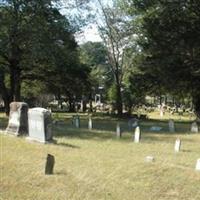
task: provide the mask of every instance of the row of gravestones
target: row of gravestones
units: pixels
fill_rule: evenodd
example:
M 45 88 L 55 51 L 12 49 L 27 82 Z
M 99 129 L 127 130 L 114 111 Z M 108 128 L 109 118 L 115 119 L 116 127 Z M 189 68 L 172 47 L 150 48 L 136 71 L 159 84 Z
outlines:
M 10 105 L 10 109 L 9 120 L 8 125 L 5 132 L 9 134 L 15 135 L 17 136 L 24 135 L 28 135 L 27 139 L 37 141 L 44 143 L 51 141 L 53 138 L 52 131 L 52 127 L 51 112 L 43 108 L 38 108 L 40 107 L 29 109 L 27 104 L 23 102 L 12 102 Z
M 129 129 L 136 128 L 139 124 L 137 119 L 132 119 L 128 121 L 128 125 Z M 72 123 L 74 124 L 76 128 L 80 128 L 80 118 L 77 114 L 76 116 L 73 116 Z M 169 120 L 168 127 L 169 125 L 169 132 L 175 132 L 175 124 L 173 120 Z M 198 131 L 198 126 L 197 122 L 193 122 L 191 125 L 191 132 L 196 133 L 198 133 L 199 129 Z M 93 127 L 93 124 L 91 116 L 90 115 L 88 122 L 88 128 L 90 131 Z M 117 137 L 121 137 L 121 132 L 119 123 L 118 125 L 117 123 L 116 130 Z M 149 129 L 152 131 L 159 131 L 163 128 L 161 127 L 154 126 Z

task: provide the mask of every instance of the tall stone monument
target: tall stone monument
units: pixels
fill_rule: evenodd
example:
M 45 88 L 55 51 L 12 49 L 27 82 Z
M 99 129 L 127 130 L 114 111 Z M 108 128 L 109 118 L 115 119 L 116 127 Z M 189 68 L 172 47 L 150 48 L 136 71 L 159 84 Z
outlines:
M 28 109 L 28 104 L 27 104 L 23 102 L 12 102 L 11 104 L 10 102 L 10 107 L 9 120 L 8 125 L 6 129 L 6 133 L 12 134 L 18 136 L 24 134 L 28 134 L 28 119 L 27 115 Z
M 33 140 L 44 143 L 52 141 L 53 137 L 52 132 L 52 123 L 51 114 L 47 109 L 36 107 L 38 108 L 35 108 L 29 109 L 28 114 L 28 121 L 29 133 L 29 137 L 26 139 Z

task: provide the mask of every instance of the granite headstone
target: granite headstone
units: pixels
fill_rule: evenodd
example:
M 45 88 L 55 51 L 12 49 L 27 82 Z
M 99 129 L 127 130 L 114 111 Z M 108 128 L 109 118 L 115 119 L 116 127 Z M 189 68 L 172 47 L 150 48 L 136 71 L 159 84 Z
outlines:
M 52 130 L 52 123 L 51 114 L 47 109 L 41 108 L 37 107 L 39 108 L 35 108 L 29 109 L 28 114 L 29 135 L 29 136 L 27 139 L 38 141 L 43 143 L 52 141 L 53 137 Z
M 28 119 L 27 115 L 28 109 L 28 105 L 26 103 L 22 102 L 13 102 L 10 104 L 10 108 L 9 119 L 8 125 L 6 129 L 6 133 L 9 133 L 18 136 L 23 134 L 27 134 L 28 132 Z

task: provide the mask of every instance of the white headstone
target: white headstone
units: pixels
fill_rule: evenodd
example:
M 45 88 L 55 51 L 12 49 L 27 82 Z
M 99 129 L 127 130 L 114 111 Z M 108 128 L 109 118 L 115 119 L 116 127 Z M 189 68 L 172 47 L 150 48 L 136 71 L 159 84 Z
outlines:
M 92 122 L 92 119 L 93 118 L 89 117 L 88 125 L 88 129 L 91 130 L 92 130 L 92 124 L 93 126 Z
M 195 122 L 194 121 L 191 125 L 191 132 L 196 133 L 198 133 L 198 124 Z
M 200 171 L 200 159 L 198 159 L 196 165 L 196 170 L 199 171 Z
M 154 162 L 155 160 L 156 159 L 152 156 L 147 156 L 145 159 L 146 162 Z
M 175 147 L 174 148 L 175 152 L 179 152 L 181 147 L 181 140 L 180 139 L 176 139 L 175 143 Z
M 79 116 L 76 116 L 75 119 L 75 126 L 76 128 L 80 128 L 80 120 Z
M 135 129 L 134 140 L 135 143 L 139 143 L 140 141 L 141 134 L 140 129 L 140 128 L 138 125 Z
M 169 128 L 169 132 L 175 132 L 175 128 L 174 121 L 173 120 L 169 120 L 169 124 L 168 122 Z
M 163 117 L 164 113 L 163 115 L 163 110 L 161 108 L 160 113 L 160 117 Z
M 162 130 L 162 127 L 156 126 L 152 126 L 150 129 L 150 131 L 158 131 L 158 132 Z
M 116 130 L 116 136 L 119 138 L 121 138 L 121 130 L 120 125 L 121 124 L 117 123 Z
M 32 108 L 34 109 L 29 109 L 28 114 L 29 135 L 30 136 L 26 139 L 38 141 L 44 143 L 52 140 L 53 135 L 52 134 L 51 128 L 52 128 L 51 114 L 47 109 L 41 108 Z
M 13 102 L 10 104 L 10 108 L 9 119 L 8 125 L 6 129 L 6 133 L 10 133 L 15 135 L 17 136 L 23 134 L 27 134 L 28 132 L 28 115 L 27 117 L 28 105 L 26 103 L 22 102 Z

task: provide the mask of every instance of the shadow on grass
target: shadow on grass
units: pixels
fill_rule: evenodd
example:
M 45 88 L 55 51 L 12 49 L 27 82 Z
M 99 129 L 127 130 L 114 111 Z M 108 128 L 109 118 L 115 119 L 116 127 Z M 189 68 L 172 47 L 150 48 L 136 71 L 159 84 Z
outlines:
M 75 145 L 70 144 L 61 142 L 62 143 L 55 143 L 55 145 L 65 147 L 77 149 L 80 149 L 80 147 Z

